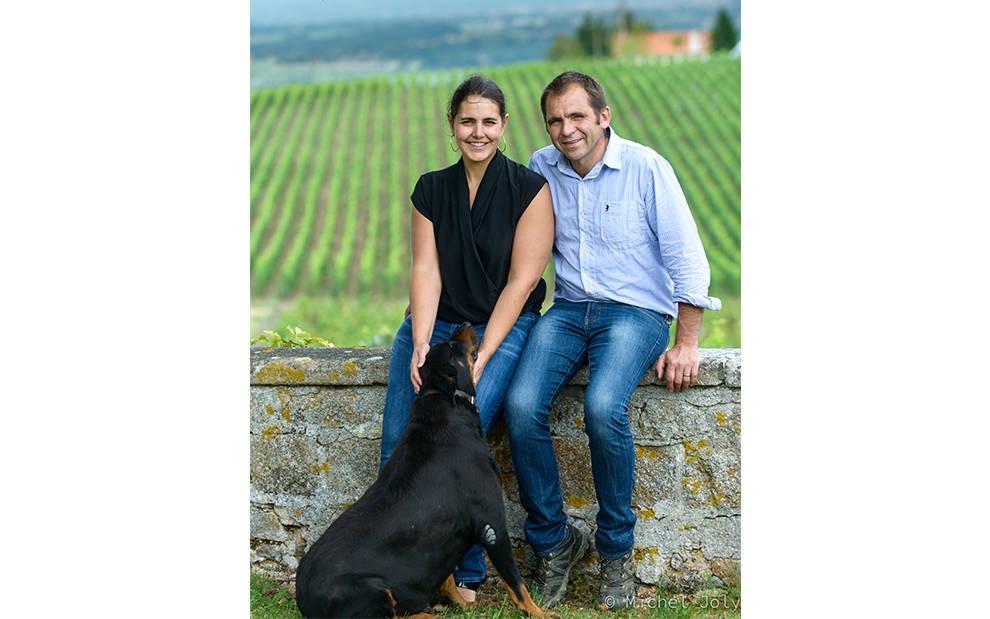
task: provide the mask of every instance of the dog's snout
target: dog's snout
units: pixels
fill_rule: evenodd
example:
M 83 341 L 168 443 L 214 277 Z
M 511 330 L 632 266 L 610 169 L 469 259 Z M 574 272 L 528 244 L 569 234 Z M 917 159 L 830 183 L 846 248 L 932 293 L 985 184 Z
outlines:
M 477 353 L 480 343 L 480 338 L 474 328 L 468 321 L 460 324 L 452 335 L 450 339 L 459 341 L 466 345 L 471 355 L 473 360 L 477 360 Z

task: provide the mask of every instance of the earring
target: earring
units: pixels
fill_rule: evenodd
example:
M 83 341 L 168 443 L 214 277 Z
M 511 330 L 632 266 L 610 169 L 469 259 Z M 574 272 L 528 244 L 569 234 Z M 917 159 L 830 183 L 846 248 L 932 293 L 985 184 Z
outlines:
M 501 137 L 501 146 L 499 150 L 504 153 L 506 148 L 507 148 L 507 142 L 503 134 Z
M 453 152 L 458 152 L 459 149 L 453 144 L 453 135 L 451 135 L 449 141 L 450 147 Z

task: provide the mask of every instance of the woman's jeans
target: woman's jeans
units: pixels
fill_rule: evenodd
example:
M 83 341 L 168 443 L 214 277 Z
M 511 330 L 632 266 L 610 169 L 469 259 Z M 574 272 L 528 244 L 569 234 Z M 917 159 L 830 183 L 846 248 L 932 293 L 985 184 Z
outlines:
M 634 479 L 634 449 L 632 435 L 626 413 L 628 402 L 642 378 L 667 347 L 671 319 L 663 314 L 620 303 L 556 301 L 532 330 L 506 397 L 505 408 L 510 448 L 522 504 L 528 515 L 523 529 L 536 556 L 545 556 L 562 547 L 568 535 L 556 457 L 550 432 L 549 415 L 553 401 L 581 367 L 589 364 L 590 376 L 584 399 L 584 427 L 589 439 L 593 480 L 599 506 L 595 542 L 600 558 L 610 559 L 624 556 L 633 549 L 635 518 L 631 508 Z
M 501 416 L 504 397 L 529 332 L 539 317 L 537 313 L 527 312 L 520 316 L 488 362 L 476 387 L 476 398 L 482 429 L 486 437 Z M 406 317 L 397 333 L 392 347 L 383 419 L 380 468 L 385 463 L 398 443 L 408 423 L 411 405 L 416 396 L 409 376 L 413 350 L 411 317 Z M 477 543 L 464 557 L 454 574 L 455 582 L 480 582 L 486 575 L 482 546 Z M 430 343 L 432 345 L 450 338 L 459 325 L 436 319 Z M 480 339 L 484 334 L 486 324 L 474 325 Z

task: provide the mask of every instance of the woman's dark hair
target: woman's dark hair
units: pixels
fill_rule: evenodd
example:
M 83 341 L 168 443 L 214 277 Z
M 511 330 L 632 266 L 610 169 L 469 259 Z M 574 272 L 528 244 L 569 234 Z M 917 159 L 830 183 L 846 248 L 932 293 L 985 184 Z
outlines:
M 501 118 L 504 119 L 506 115 L 505 98 L 503 92 L 495 82 L 480 75 L 472 75 L 465 80 L 456 88 L 451 96 L 448 106 L 448 112 L 451 117 L 455 117 L 461 103 L 469 96 L 479 96 L 495 102 L 498 106 Z
M 569 71 L 559 75 L 548 84 L 541 95 L 541 109 L 546 124 L 547 102 L 549 96 L 560 96 L 569 90 L 572 85 L 576 84 L 582 87 L 587 94 L 590 107 L 595 111 L 597 121 L 601 121 L 601 112 L 607 105 L 604 91 L 600 84 L 593 78 L 585 74 L 574 71 Z

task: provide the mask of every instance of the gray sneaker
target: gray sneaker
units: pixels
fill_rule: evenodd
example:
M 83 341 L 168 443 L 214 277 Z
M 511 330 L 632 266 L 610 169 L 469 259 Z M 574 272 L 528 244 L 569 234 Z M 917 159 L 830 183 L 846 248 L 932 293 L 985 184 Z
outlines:
M 549 555 L 542 557 L 537 557 L 538 564 L 535 570 L 535 575 L 530 582 L 531 595 L 535 602 L 545 608 L 549 608 L 560 602 L 564 596 L 570 570 L 585 554 L 589 545 L 589 537 L 572 525 L 568 525 L 569 531 L 568 539 L 562 547 Z
M 599 592 L 597 600 L 599 607 L 603 605 L 609 610 L 617 610 L 634 607 L 635 603 L 636 588 L 633 570 L 634 569 L 632 551 L 623 557 L 612 559 L 600 559 L 600 577 Z

